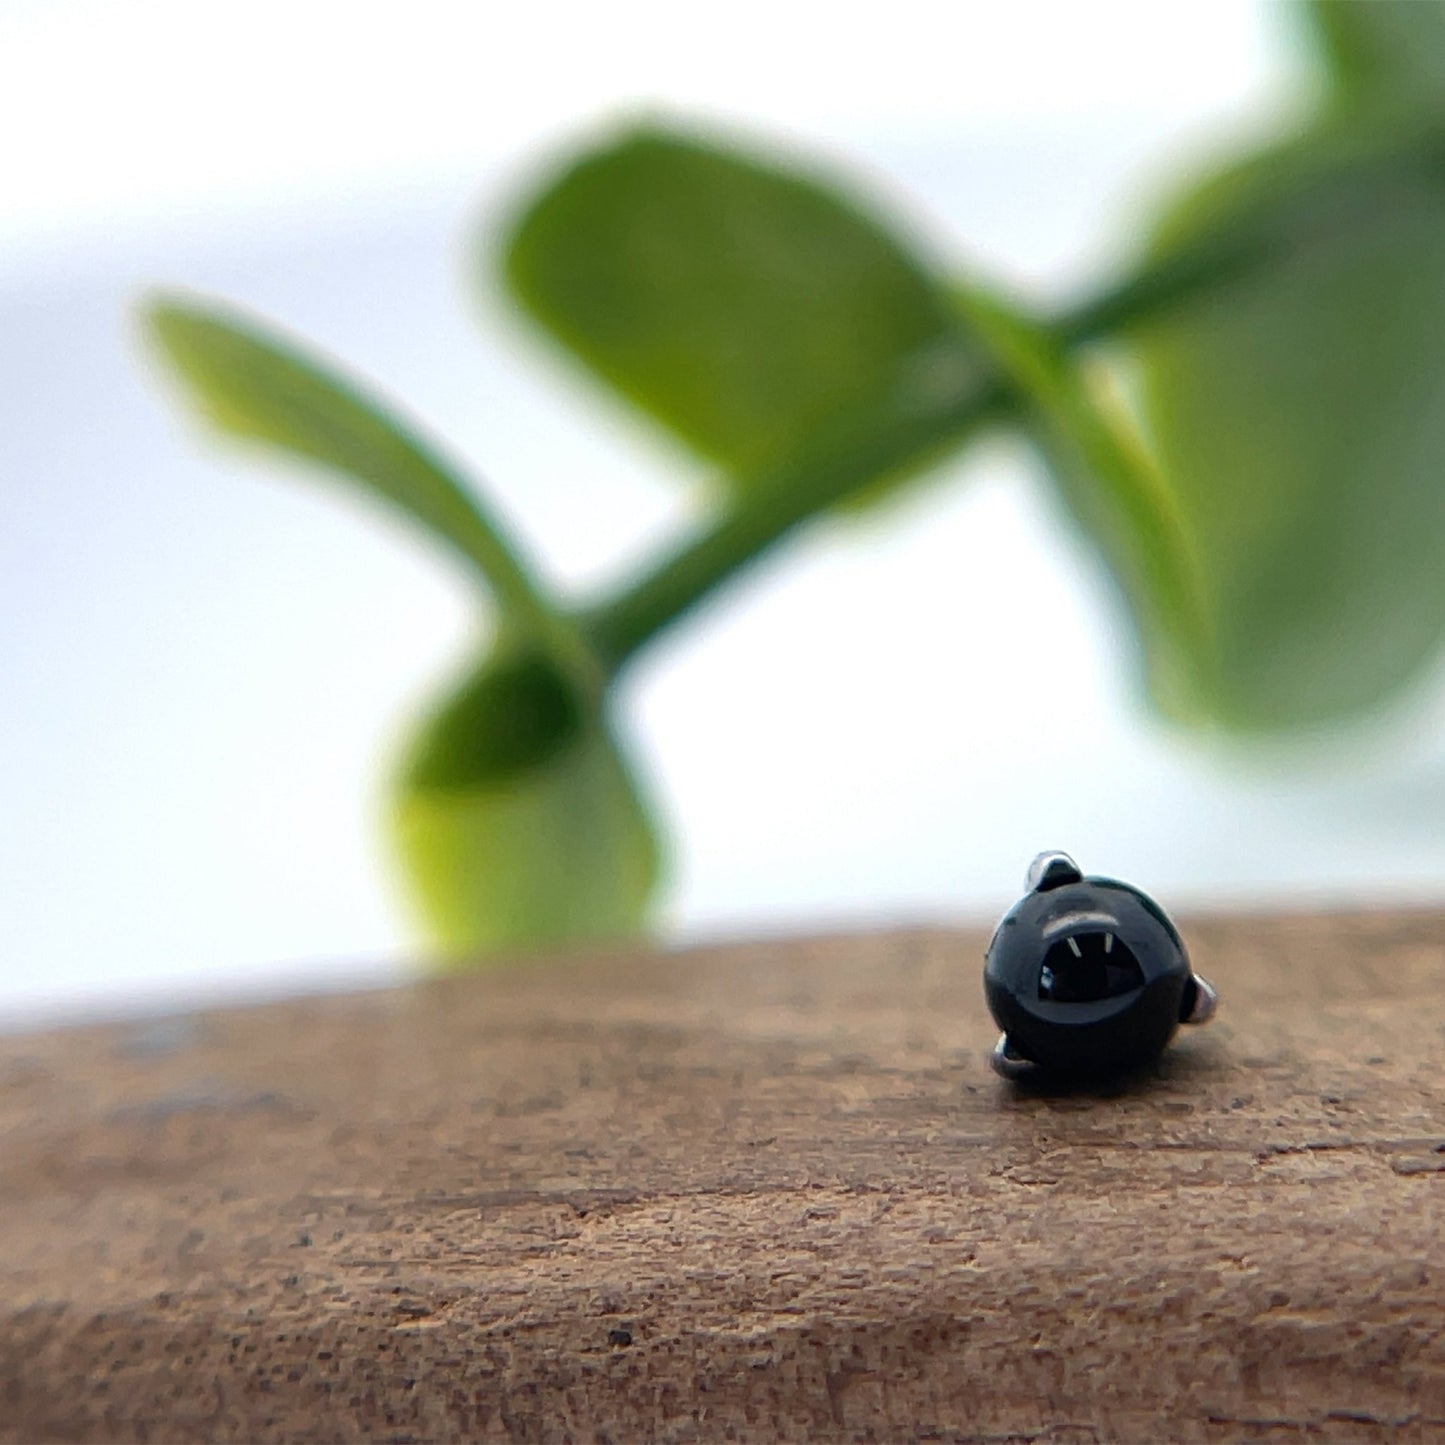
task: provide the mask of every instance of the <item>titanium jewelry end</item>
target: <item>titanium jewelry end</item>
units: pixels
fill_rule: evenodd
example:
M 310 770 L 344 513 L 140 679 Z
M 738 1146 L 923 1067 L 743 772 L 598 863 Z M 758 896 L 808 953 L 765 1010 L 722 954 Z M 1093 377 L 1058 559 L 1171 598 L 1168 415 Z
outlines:
M 1000 1077 L 1012 1081 L 1019 1081 L 1037 1073 L 1039 1069 L 1039 1065 L 1015 1052 L 1007 1034 L 1003 1033 L 999 1038 L 990 1056 L 990 1066 Z
M 1193 973 L 1191 977 L 1193 986 L 1192 994 L 1187 990 L 1181 1009 L 1181 1024 L 1200 1025 L 1210 1022 L 1215 1015 L 1218 1005 L 1218 995 L 1215 987 L 1201 975 Z
M 1043 892 L 1063 885 L 1081 882 L 1083 876 L 1077 864 L 1069 855 L 1061 851 L 1050 850 L 1039 853 L 1032 861 L 1027 871 L 1025 883 L 1026 893 Z

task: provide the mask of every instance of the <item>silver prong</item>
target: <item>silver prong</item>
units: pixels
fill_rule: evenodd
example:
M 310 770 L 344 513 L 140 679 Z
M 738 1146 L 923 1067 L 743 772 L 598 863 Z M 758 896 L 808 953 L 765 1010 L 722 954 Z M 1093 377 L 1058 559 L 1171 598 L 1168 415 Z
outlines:
M 1105 933 L 1104 952 L 1106 955 L 1112 952 L 1114 941 L 1114 935 L 1111 933 Z
M 1209 1022 L 1215 1014 L 1218 1004 L 1218 995 L 1216 989 L 1204 978 L 1197 973 L 1192 976 L 1195 987 L 1193 1004 L 1188 1014 L 1180 1021 L 1187 1024 L 1198 1025 Z
M 1026 877 L 1026 891 L 1043 891 L 1060 886 L 1081 881 L 1082 873 L 1072 858 L 1066 853 L 1051 850 L 1039 853 L 1029 866 Z
M 1070 949 L 1073 953 L 1075 957 L 1082 959 L 1082 951 L 1075 937 L 1069 936 L 1066 941 Z
M 990 1065 L 997 1074 L 1006 1079 L 1016 1081 L 1027 1077 L 1037 1072 L 1040 1067 L 1033 1061 L 1025 1058 L 1014 1051 L 1006 1033 L 1000 1035 L 990 1058 Z

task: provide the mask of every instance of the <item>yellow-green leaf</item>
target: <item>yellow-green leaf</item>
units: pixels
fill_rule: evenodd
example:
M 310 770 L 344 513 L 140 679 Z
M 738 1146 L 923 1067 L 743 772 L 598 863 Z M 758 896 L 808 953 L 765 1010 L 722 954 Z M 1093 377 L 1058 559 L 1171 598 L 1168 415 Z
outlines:
M 422 527 L 465 560 L 490 587 L 512 617 L 555 626 L 555 614 L 542 600 L 511 540 L 475 494 L 408 424 L 335 366 L 264 323 L 216 303 L 166 295 L 149 301 L 142 317 L 155 346 L 204 418 L 225 434 L 271 448 L 346 478 Z
M 634 936 L 642 931 L 659 875 L 659 849 L 654 824 L 608 726 L 601 702 L 542 654 L 505 647 L 469 674 L 422 728 L 397 782 L 392 811 L 393 838 L 408 894 L 442 966 L 465 966 L 493 956 Z
M 1124 419 L 1100 396 L 1094 394 L 1055 336 L 993 296 L 973 289 L 960 293 L 961 303 L 1019 398 L 1026 430 L 1045 458 L 1061 500 L 1110 569 L 1134 624 L 1150 694 L 1161 708 L 1176 716 L 1196 715 L 1209 698 L 1215 661 L 1203 576 L 1172 493 Z

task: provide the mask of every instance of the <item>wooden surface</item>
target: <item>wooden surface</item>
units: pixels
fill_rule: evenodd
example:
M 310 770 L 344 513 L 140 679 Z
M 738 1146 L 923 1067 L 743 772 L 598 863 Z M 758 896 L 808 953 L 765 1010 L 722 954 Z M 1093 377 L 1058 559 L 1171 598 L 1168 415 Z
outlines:
M 218 1439 L 845 1440 L 1445 1440 L 1445 916 L 1185 922 L 1196 963 L 1222 990 L 1220 1020 L 1176 1044 L 1155 1076 L 1109 1091 L 1060 1095 L 1017 1093 L 986 1070 L 994 1033 L 980 1000 L 980 935 L 919 933 L 581 961 L 518 973 L 151 1023 L 0 1040 L 0 1438 L 17 1441 Z

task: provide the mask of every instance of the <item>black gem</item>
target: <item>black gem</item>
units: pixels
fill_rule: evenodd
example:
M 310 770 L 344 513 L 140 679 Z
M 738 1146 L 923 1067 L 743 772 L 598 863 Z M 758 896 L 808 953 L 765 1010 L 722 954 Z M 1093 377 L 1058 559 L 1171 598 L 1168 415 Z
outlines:
M 1164 911 L 1142 891 L 1114 879 L 1069 874 L 1065 855 L 1048 855 L 1050 863 L 1033 878 L 1034 888 L 1009 911 L 994 934 L 985 958 L 984 985 L 990 1011 L 1007 1038 L 1007 1073 L 1032 1063 L 1051 1073 L 1100 1076 L 1126 1071 L 1155 1059 L 1171 1039 L 1194 996 L 1194 982 L 1183 941 Z

